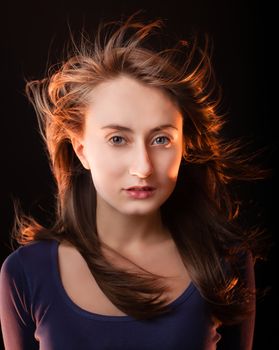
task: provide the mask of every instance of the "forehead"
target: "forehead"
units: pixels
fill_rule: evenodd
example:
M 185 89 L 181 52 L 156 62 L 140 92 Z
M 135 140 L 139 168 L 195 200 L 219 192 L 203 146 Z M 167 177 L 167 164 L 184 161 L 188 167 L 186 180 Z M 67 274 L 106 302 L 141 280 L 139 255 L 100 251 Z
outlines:
M 89 123 L 104 125 L 104 123 L 114 123 L 119 122 L 129 124 L 131 127 L 134 122 L 135 126 L 140 122 L 149 124 L 177 122 L 182 116 L 176 104 L 165 92 L 158 88 L 148 85 L 126 76 L 121 76 L 112 80 L 99 84 L 92 92 L 89 98 L 89 107 L 86 115 Z

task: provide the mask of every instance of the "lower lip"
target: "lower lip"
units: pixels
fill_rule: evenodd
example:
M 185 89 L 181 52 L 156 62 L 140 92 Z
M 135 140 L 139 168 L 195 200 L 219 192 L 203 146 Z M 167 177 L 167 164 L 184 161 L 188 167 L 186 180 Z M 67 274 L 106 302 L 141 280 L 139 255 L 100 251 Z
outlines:
M 138 190 L 126 190 L 127 194 L 132 198 L 139 199 L 145 199 L 150 197 L 154 194 L 155 190 Z

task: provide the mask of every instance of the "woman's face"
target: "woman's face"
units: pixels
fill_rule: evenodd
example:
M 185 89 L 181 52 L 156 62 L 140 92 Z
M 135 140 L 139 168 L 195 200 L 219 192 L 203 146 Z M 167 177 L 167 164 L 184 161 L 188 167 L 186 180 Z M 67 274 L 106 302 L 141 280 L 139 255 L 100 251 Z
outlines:
M 163 92 L 156 88 L 144 84 L 126 76 L 120 76 L 113 80 L 102 83 L 95 88 L 90 97 L 90 103 L 86 114 L 84 134 L 79 140 L 73 140 L 73 146 L 78 156 L 85 167 L 90 170 L 97 195 L 97 206 L 111 210 L 115 210 L 126 215 L 144 215 L 158 210 L 173 192 L 176 182 L 183 151 L 182 115 L 177 107 Z M 126 189 L 135 186 L 152 186 L 155 191 L 128 191 Z

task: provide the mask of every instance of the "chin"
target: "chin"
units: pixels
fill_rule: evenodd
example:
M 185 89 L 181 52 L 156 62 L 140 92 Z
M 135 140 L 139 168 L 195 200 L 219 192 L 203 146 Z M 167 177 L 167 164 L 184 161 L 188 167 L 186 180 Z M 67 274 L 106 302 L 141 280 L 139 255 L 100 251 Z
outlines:
M 151 205 L 150 206 L 143 208 L 130 208 L 126 210 L 124 209 L 122 212 L 123 214 L 128 215 L 148 215 L 159 210 L 160 206 L 156 205 L 158 206 Z

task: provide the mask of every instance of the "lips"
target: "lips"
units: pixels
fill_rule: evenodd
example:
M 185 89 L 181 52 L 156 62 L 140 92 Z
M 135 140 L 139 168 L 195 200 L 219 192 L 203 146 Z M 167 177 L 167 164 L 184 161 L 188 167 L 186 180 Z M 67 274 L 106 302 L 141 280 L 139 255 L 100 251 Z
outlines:
M 130 187 L 125 190 L 134 191 L 152 191 L 156 188 L 149 186 L 133 186 L 135 187 Z
M 133 200 L 144 200 L 152 197 L 156 191 L 156 188 L 149 186 L 133 186 L 131 187 L 130 187 L 125 190 L 128 197 L 129 198 Z

